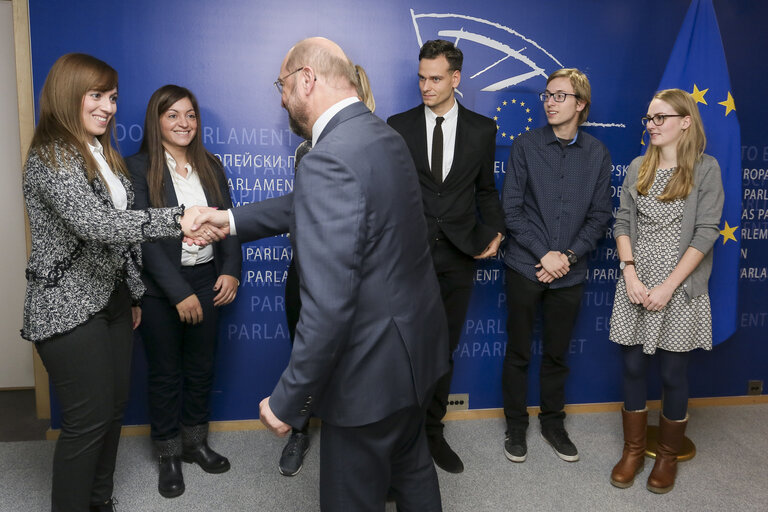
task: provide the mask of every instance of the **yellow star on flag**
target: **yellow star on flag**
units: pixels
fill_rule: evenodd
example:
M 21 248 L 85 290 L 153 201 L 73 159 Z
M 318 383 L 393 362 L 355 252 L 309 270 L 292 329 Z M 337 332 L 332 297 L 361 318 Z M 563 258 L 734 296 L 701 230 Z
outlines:
M 503 105 L 506 106 L 507 105 L 507 101 L 503 101 Z
M 691 94 L 694 100 L 698 103 L 702 103 L 707 106 L 707 103 L 705 99 L 704 100 L 704 95 L 708 92 L 709 88 L 703 90 L 699 90 L 696 84 L 693 85 L 694 89 L 692 93 Z
M 500 111 L 501 109 L 501 107 L 497 107 L 497 111 Z
M 498 116 L 494 116 L 493 119 L 493 120 L 497 121 L 498 120 Z
M 735 238 L 734 233 L 739 226 L 730 227 L 727 221 L 725 221 L 725 225 L 723 229 L 718 232 L 723 236 L 723 246 L 729 240 L 737 241 L 736 236 Z
M 502 132 L 501 137 L 502 135 L 502 138 L 506 137 L 506 132 Z
M 727 99 L 722 102 L 717 103 L 726 107 L 725 117 L 726 116 L 732 111 L 735 110 L 735 105 L 734 100 L 729 90 L 727 94 Z
M 518 101 L 516 99 L 512 99 L 512 103 L 514 104 Z
M 520 103 L 521 106 L 525 106 L 525 103 L 523 102 Z

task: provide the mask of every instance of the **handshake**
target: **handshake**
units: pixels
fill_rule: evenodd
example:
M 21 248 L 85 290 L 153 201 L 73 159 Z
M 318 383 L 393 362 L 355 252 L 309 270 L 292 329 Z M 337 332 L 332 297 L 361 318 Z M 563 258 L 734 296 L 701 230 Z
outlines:
M 190 245 L 204 246 L 223 239 L 230 233 L 229 214 L 227 210 L 219 210 L 215 208 L 199 206 L 193 206 L 185 209 L 184 215 L 180 219 L 181 227 L 184 236 L 183 241 Z

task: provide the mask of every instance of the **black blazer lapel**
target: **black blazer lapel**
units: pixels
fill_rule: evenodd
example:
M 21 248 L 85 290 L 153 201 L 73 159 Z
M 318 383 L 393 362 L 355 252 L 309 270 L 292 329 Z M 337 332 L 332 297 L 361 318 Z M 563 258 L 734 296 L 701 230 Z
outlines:
M 173 185 L 173 180 L 170 169 L 168 168 L 167 164 L 164 164 L 164 178 L 163 182 L 166 199 L 166 205 L 169 207 L 178 206 L 178 202 L 174 186 Z M 184 205 L 187 206 L 195 206 L 193 205 Z

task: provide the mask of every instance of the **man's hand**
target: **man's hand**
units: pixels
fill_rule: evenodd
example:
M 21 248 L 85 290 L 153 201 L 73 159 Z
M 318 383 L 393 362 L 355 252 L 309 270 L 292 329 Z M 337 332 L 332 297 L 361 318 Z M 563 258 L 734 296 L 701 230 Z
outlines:
M 560 278 L 566 275 L 570 268 L 567 257 L 558 251 L 550 251 L 543 256 L 540 261 L 540 266 L 555 279 Z
M 219 241 L 226 237 L 229 233 L 229 215 L 227 211 L 221 211 L 215 208 L 193 206 L 185 210 L 185 213 L 181 220 L 182 228 L 184 235 L 184 242 L 191 245 L 195 245 L 204 246 L 213 242 Z
M 213 301 L 214 306 L 221 306 L 226 305 L 232 302 L 237 294 L 238 280 L 233 276 L 222 274 L 218 278 L 213 288 L 213 290 L 218 292 Z
M 280 437 L 286 436 L 291 430 L 291 426 L 283 422 L 274 415 L 269 405 L 269 397 L 267 397 L 260 402 L 260 420 L 267 428 Z
M 497 236 L 492 240 L 484 251 L 480 254 L 473 257 L 476 259 L 482 259 L 495 257 L 497 253 L 502 239 L 502 234 L 497 232 Z
M 193 294 L 180 301 L 176 306 L 181 321 L 187 323 L 195 325 L 203 321 L 203 311 L 197 295 Z

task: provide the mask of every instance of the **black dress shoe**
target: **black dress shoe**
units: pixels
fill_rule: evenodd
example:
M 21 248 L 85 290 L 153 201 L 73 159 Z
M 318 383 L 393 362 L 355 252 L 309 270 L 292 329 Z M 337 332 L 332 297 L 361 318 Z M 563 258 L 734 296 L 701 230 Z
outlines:
M 181 459 L 185 462 L 190 463 L 197 463 L 206 473 L 223 473 L 229 470 L 231 466 L 227 458 L 221 455 L 210 448 L 206 439 L 197 446 L 184 446 Z
M 435 437 L 428 439 L 429 450 L 436 465 L 445 471 L 451 473 L 461 473 L 464 469 L 463 463 L 460 458 L 451 448 L 446 441 L 443 436 Z
M 165 498 L 174 498 L 179 496 L 184 493 L 185 487 L 182 470 L 182 464 L 179 456 L 161 456 L 159 466 L 158 492 Z
M 90 504 L 89 508 L 89 512 L 116 512 L 117 510 L 116 505 L 118 504 L 118 500 L 114 497 L 102 503 Z

